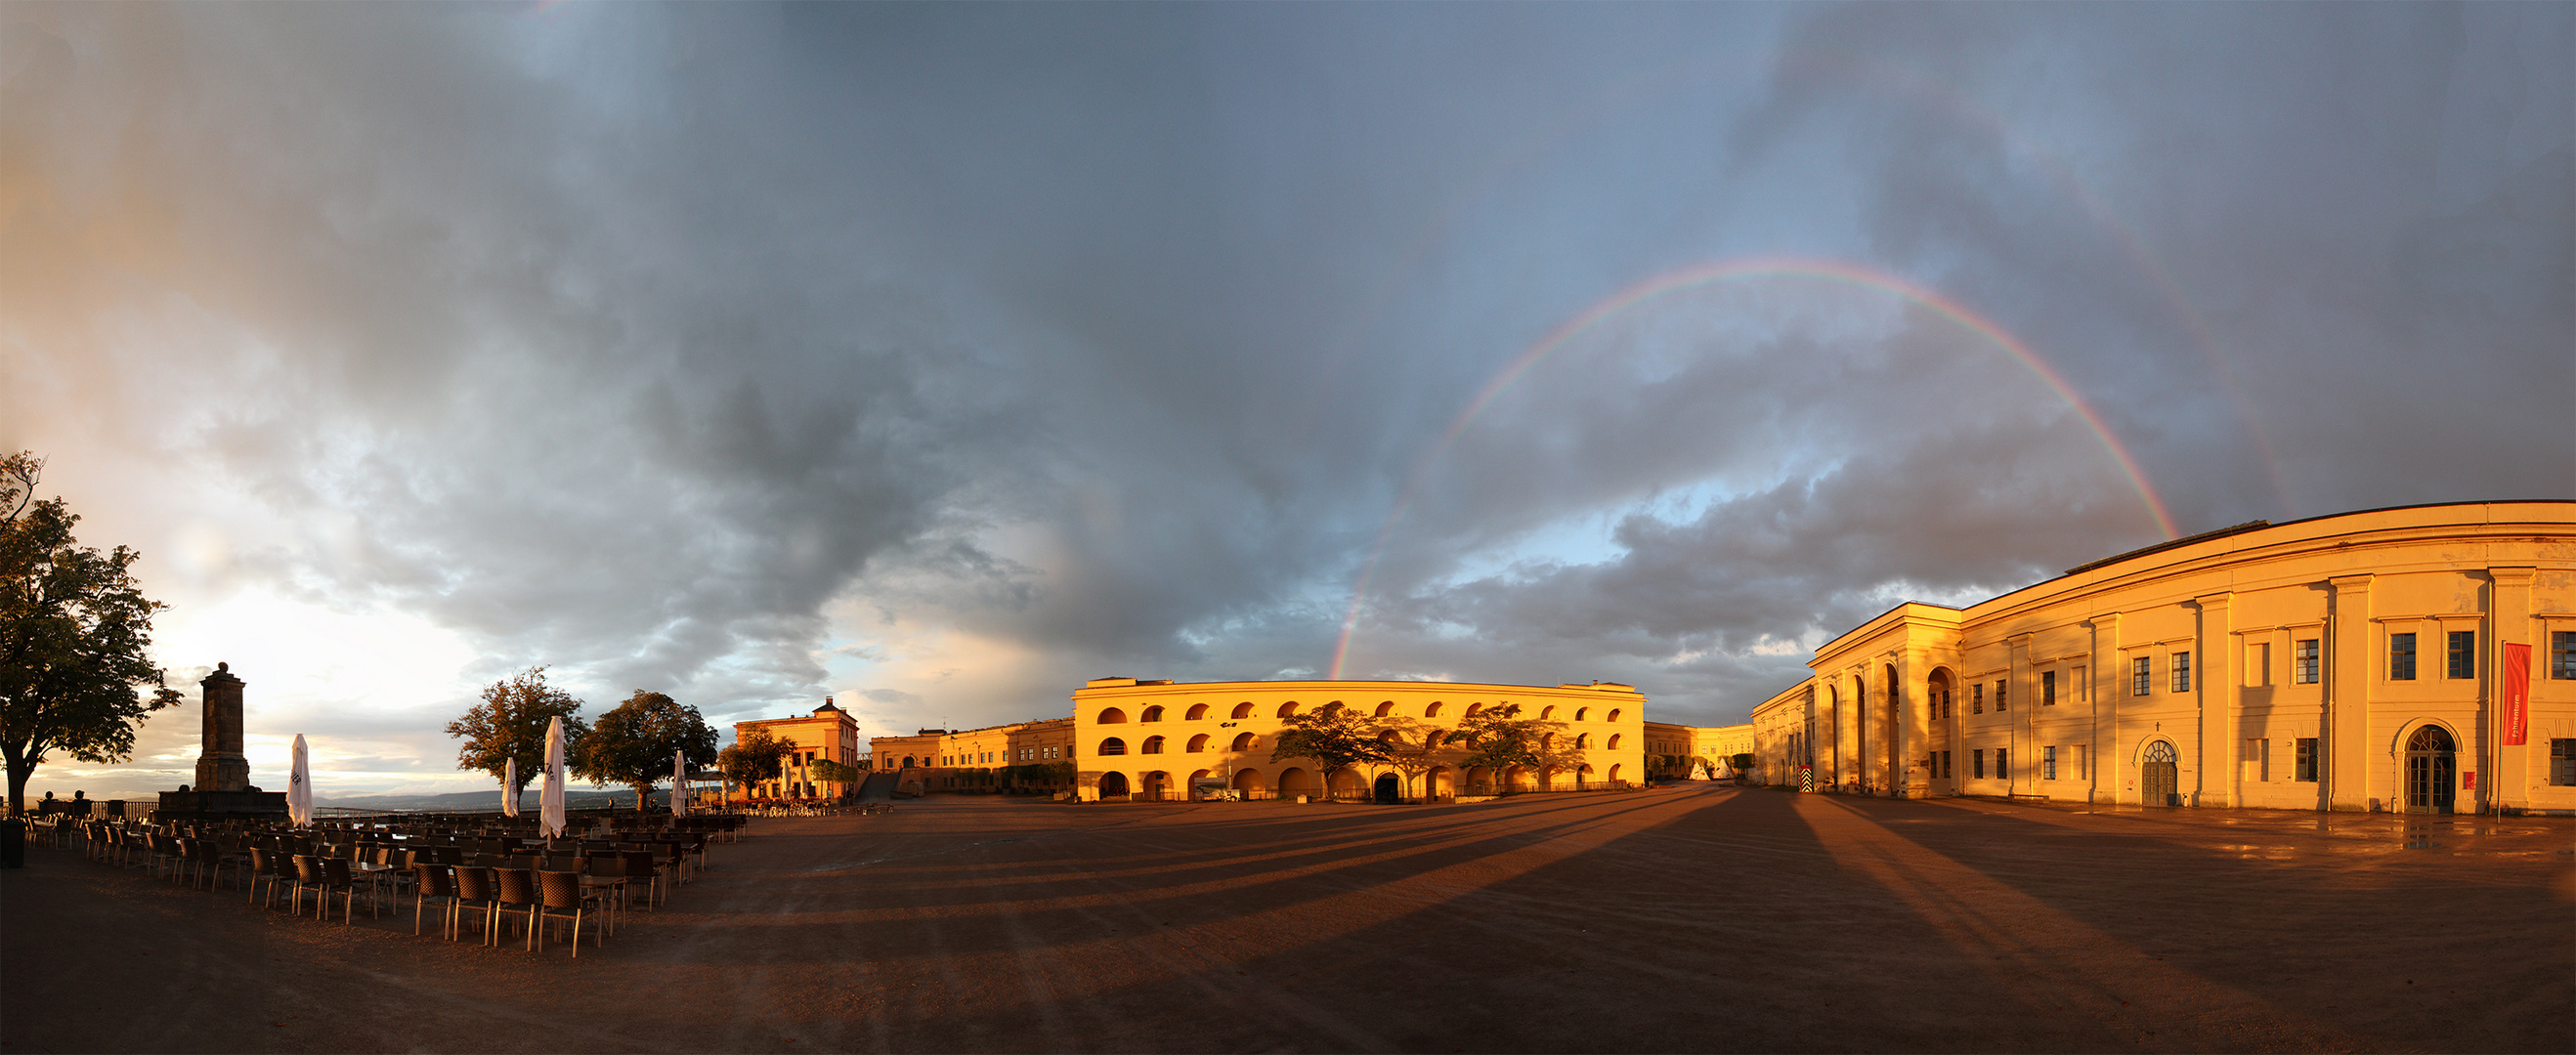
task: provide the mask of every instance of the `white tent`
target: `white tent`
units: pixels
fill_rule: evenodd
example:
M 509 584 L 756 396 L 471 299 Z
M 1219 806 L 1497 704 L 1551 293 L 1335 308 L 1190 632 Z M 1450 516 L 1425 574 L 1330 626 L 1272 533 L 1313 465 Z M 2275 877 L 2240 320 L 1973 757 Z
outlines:
M 686 811 L 687 773 L 684 752 L 675 752 L 674 760 L 673 785 L 670 801 L 670 811 L 673 816 L 684 816 Z
M 307 744 L 302 734 L 298 734 L 293 741 L 287 803 L 290 822 L 297 827 L 310 825 L 313 814 Z
M 541 827 L 544 838 L 559 838 L 566 830 L 564 751 L 564 733 L 560 716 L 551 719 L 547 734 L 541 806 Z
M 502 787 L 502 813 L 508 817 L 515 817 L 519 816 L 515 758 L 505 759 L 505 770 Z

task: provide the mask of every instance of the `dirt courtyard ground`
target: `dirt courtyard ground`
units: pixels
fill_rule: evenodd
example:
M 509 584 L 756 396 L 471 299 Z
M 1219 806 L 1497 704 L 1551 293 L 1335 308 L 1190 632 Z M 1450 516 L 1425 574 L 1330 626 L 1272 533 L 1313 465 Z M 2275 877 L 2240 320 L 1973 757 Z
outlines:
M 0 886 L 0 1053 L 76 1051 L 1806 1051 L 2092 1050 L 2569 1051 L 2576 1044 L 2576 826 L 2567 821 L 2049 807 L 1970 800 L 1886 801 L 1698 785 L 1625 794 L 1542 796 L 1445 806 L 1081 805 L 935 797 L 879 816 L 761 821 L 668 905 L 572 961 L 559 943 L 540 956 L 413 936 L 410 914 L 327 926 L 38 847 Z

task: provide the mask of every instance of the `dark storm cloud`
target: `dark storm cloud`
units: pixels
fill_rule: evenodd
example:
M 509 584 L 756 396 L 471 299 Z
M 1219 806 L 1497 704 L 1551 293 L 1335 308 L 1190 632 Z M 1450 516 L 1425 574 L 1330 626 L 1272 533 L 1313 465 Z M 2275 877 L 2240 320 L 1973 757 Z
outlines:
M 1445 441 L 1486 382 L 1547 331 L 1622 287 L 1685 265 L 1765 253 L 1836 258 L 1938 290 L 2036 348 L 2135 454 L 2185 530 L 2401 502 L 2576 493 L 2575 221 L 2570 219 L 2570 20 L 2566 7 L 914 6 L 216 7 L 10 7 L 0 157 L 10 244 L 0 304 L 34 364 L 5 406 L 23 422 L 55 403 L 126 419 L 129 447 L 192 464 L 282 525 L 241 573 L 328 602 L 417 610 L 470 635 L 488 672 L 550 661 L 612 700 L 631 687 L 687 686 L 716 713 L 820 696 L 839 657 L 887 726 L 1048 715 L 1081 676 L 1259 677 L 1325 669 L 1359 575 L 1373 575 L 1349 675 L 1636 682 L 1678 716 L 1736 715 L 1794 675 L 1800 647 L 1912 595 L 1974 595 L 2155 539 L 2151 520 L 2085 421 L 1989 341 L 1885 294 L 1778 285 L 1664 300 L 1569 345 Z M 919 643 L 951 632 L 984 642 L 1002 670 L 960 698 L 958 663 Z M 56 426 L 0 425 L 0 439 L 40 447 Z

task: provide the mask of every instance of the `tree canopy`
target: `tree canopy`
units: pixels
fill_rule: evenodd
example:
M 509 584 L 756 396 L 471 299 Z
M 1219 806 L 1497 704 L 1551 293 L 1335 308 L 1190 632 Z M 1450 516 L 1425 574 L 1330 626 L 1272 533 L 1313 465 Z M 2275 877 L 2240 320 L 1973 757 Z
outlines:
M 11 811 L 23 810 L 24 787 L 35 768 L 59 750 L 82 762 L 112 763 L 131 756 L 136 726 L 152 712 L 180 703 L 181 694 L 165 685 L 165 672 L 148 659 L 152 615 L 166 607 L 143 596 L 130 570 L 141 555 L 121 545 L 106 553 L 77 545 L 72 528 L 80 521 L 60 498 L 38 501 L 33 494 L 44 463 L 28 451 L 0 457 L 0 757 L 5 757 Z
M 615 782 L 636 789 L 640 810 L 655 784 L 672 773 L 675 753 L 694 766 L 712 765 L 717 759 L 716 734 L 694 707 L 682 705 L 665 694 L 638 689 L 622 704 L 601 716 L 572 755 L 572 772 L 597 786 Z
M 1313 760 L 1325 778 L 1326 796 L 1331 798 L 1331 774 L 1359 763 L 1388 761 L 1387 745 L 1379 740 L 1375 722 L 1346 707 L 1328 705 L 1319 709 L 1292 714 L 1283 719 L 1287 727 L 1276 736 L 1271 757 L 1273 763 L 1296 757 Z
M 717 756 L 717 764 L 730 782 L 746 788 L 780 778 L 783 773 L 785 757 L 795 749 L 795 745 L 764 728 L 754 728 L 739 735 L 735 744 L 725 747 Z
M 447 735 L 465 740 L 459 750 L 459 769 L 485 771 L 498 780 L 505 776 L 507 762 L 517 760 L 517 786 L 510 789 L 515 796 L 542 772 L 546 734 L 551 718 L 564 718 L 567 758 L 575 757 L 590 728 L 579 716 L 584 702 L 547 683 L 544 666 L 537 666 L 488 685 L 482 692 L 483 702 L 446 726 Z

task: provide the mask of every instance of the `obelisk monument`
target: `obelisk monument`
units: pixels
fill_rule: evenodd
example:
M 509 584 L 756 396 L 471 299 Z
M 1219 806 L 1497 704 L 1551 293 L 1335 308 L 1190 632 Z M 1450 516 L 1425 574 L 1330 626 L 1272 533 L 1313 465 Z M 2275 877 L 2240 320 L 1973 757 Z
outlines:
M 196 764 L 196 790 L 200 792 L 240 792 L 249 788 L 250 766 L 243 752 L 243 681 L 229 673 L 228 663 L 219 662 L 216 671 L 201 681 L 203 706 L 202 753 Z

